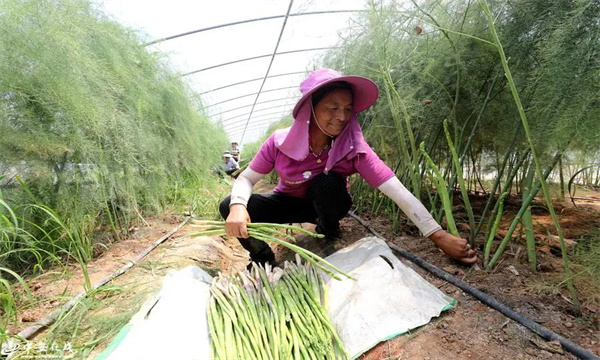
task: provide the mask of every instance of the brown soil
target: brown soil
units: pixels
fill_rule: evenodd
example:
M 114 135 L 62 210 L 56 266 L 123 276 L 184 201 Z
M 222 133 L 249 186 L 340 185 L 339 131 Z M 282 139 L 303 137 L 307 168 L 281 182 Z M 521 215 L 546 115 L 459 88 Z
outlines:
M 458 306 L 408 336 L 401 336 L 379 345 L 360 358 L 363 359 L 573 359 L 573 355 L 556 353 L 561 349 L 537 337 L 530 331 L 444 281 L 413 265 L 414 269 L 430 282 L 458 301 Z M 517 245 L 513 246 L 504 260 L 492 274 L 475 267 L 471 268 L 459 264 L 449 259 L 429 240 L 410 237 L 393 237 L 383 219 L 372 219 L 372 226 L 385 237 L 397 245 L 410 251 L 428 262 L 449 272 L 529 318 L 600 355 L 600 335 L 596 326 L 591 319 L 595 313 L 590 305 L 586 320 L 576 319 L 571 313 L 572 307 L 565 291 L 551 296 L 540 294 L 537 290 L 539 284 L 552 275 L 543 273 L 535 276 L 529 272 L 525 258 L 512 255 L 518 252 Z M 559 258 L 541 260 L 553 263 L 556 269 L 561 269 Z M 519 275 L 509 270 L 512 265 Z
M 555 285 L 561 281 L 562 261 L 543 241 L 538 251 L 541 271 L 533 275 L 528 268 L 524 246 L 515 239 L 494 271 L 490 274 L 477 267 L 466 267 L 447 258 L 428 239 L 406 236 L 414 228 L 407 226 L 402 237 L 391 232 L 390 222 L 382 217 L 370 217 L 361 214 L 385 238 L 462 279 L 512 308 L 593 352 L 600 355 L 599 306 L 597 302 L 587 300 L 594 297 L 579 289 L 583 306 L 583 315 L 578 318 L 574 317 L 567 291 Z M 405 261 L 427 280 L 457 300 L 459 305 L 419 329 L 380 344 L 359 358 L 366 359 L 574 359 L 558 346 L 540 339 L 528 330 L 447 283 Z M 188 225 L 154 251 L 137 266 L 110 284 L 148 283 L 157 292 L 167 270 L 181 268 L 191 264 L 214 270 L 233 271 L 244 267 L 248 260 L 246 252 L 234 241 L 217 238 L 196 238 L 188 236 L 195 230 Z M 93 284 L 119 268 L 176 225 L 182 219 L 172 216 L 165 219 L 153 219 L 148 227 L 142 227 L 128 239 L 114 245 L 88 265 Z M 82 289 L 82 277 L 79 267 L 71 266 L 65 274 L 41 276 L 29 283 L 37 299 L 47 299 L 63 294 L 74 295 Z M 566 237 L 576 239 L 600 221 L 600 209 L 590 206 L 576 209 L 566 205 L 557 208 L 564 227 Z M 341 222 L 342 239 L 331 243 L 299 237 L 300 244 L 316 252 L 326 255 L 371 234 L 353 219 L 347 218 Z M 26 310 L 19 315 L 20 323 L 11 329 L 11 333 L 21 330 L 59 306 L 63 301 L 57 299 L 44 302 L 35 309 Z M 547 211 L 537 207 L 534 216 L 537 234 L 544 235 L 547 229 L 553 232 Z M 278 263 L 294 256 L 281 248 L 275 248 Z M 302 224 L 305 228 L 314 229 L 314 225 Z M 101 311 L 111 311 L 110 304 Z M 105 344 L 98 347 L 96 354 L 104 348 Z M 502 229 L 507 228 L 508 215 Z
M 598 294 L 580 285 L 577 289 L 583 312 L 579 317 L 574 316 L 573 307 L 566 289 L 557 285 L 564 280 L 562 260 L 554 244 L 547 244 L 546 232 L 555 233 L 554 225 L 548 211 L 540 203 L 534 208 L 533 219 L 538 245 L 538 272 L 534 274 L 529 270 L 525 245 L 516 237 L 492 273 L 480 269 L 484 266 L 480 260 L 478 266 L 466 267 L 448 258 L 430 241 L 407 236 L 396 236 L 390 232 L 389 221 L 381 217 L 370 218 L 371 226 L 388 240 L 461 279 L 522 314 L 600 356 L 600 334 Z M 459 301 L 458 306 L 454 309 L 408 336 L 401 336 L 379 345 L 361 357 L 363 359 L 571 359 L 576 357 L 563 351 L 556 343 L 546 342 L 522 326 L 476 300 L 455 287 L 413 265 L 412 267 L 431 283 Z M 577 209 L 571 204 L 561 204 L 556 208 L 565 236 L 576 242 L 581 236 L 595 232 L 600 222 L 600 202 L 578 202 Z M 519 206 L 515 203 L 507 207 L 499 236 L 503 236 Z M 361 226 L 351 220 L 345 220 L 346 227 Z
M 237 242 L 226 242 L 219 238 L 193 237 L 188 236 L 196 231 L 191 226 L 185 226 L 156 248 L 146 257 L 124 274 L 112 281 L 107 285 L 129 285 L 133 283 L 147 285 L 148 294 L 159 290 L 163 276 L 169 270 L 182 268 L 192 264 L 211 271 L 232 271 L 243 268 L 248 259 L 247 254 Z M 69 299 L 84 290 L 84 277 L 80 266 L 75 263 L 64 268 L 47 271 L 44 275 L 28 280 L 28 284 L 35 300 L 40 301 L 35 308 L 27 309 L 18 314 L 19 321 L 8 329 L 10 333 L 16 333 L 31 325 L 57 308 Z M 132 229 L 130 237 L 112 245 L 104 252 L 87 265 L 92 286 L 132 261 L 157 240 L 177 226 L 184 218 L 170 215 L 163 218 L 147 219 L 148 226 Z

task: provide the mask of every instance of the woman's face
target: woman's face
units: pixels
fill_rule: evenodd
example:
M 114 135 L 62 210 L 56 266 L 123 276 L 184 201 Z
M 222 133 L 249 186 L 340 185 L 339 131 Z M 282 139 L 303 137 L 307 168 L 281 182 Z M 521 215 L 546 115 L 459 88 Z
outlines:
M 353 104 L 352 92 L 347 89 L 338 89 L 332 91 L 325 95 L 321 101 L 317 103 L 314 109 L 316 117 L 315 121 L 317 121 L 322 130 L 331 135 L 336 136 L 340 134 L 352 116 Z

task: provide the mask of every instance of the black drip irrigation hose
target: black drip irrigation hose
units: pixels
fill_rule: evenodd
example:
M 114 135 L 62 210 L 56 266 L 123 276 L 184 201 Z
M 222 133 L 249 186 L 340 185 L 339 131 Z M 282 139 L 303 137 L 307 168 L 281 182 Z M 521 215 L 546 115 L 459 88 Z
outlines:
M 498 311 L 504 315 L 526 327 L 536 334 L 549 341 L 558 341 L 564 349 L 581 359 L 600 360 L 600 358 L 586 349 L 537 323 L 526 317 L 487 295 L 481 291 L 462 281 L 435 266 L 430 264 L 413 254 L 391 243 L 380 234 L 370 227 L 369 224 L 356 215 L 354 212 L 350 211 L 348 215 L 356 220 L 374 235 L 385 241 L 391 249 L 397 252 L 405 258 L 442 279 L 454 285 L 477 299 L 486 305 Z

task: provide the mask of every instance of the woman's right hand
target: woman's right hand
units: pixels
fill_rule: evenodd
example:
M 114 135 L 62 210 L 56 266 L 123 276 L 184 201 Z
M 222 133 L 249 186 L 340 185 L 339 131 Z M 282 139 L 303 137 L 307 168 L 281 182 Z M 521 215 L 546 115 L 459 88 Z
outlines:
M 225 228 L 228 236 L 240 238 L 249 238 L 247 227 L 247 223 L 250 222 L 250 218 L 245 206 L 241 204 L 235 204 L 230 206 L 230 212 L 226 220 Z

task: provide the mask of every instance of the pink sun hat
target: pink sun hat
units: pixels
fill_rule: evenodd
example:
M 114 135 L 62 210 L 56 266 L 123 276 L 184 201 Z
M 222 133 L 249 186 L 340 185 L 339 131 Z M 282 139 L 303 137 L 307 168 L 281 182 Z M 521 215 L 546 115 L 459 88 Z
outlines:
M 379 90 L 376 84 L 371 80 L 367 78 L 359 76 L 346 76 L 332 69 L 322 68 L 312 72 L 304 79 L 300 85 L 300 89 L 302 96 L 293 109 L 293 117 L 296 118 L 298 112 L 303 103 L 308 99 L 310 99 L 312 94 L 319 89 L 329 84 L 342 81 L 348 83 L 352 86 L 353 96 L 353 105 L 355 114 L 362 112 L 374 104 L 378 98 Z

